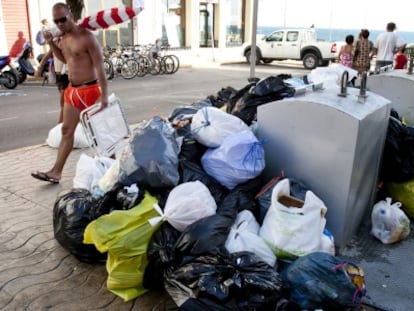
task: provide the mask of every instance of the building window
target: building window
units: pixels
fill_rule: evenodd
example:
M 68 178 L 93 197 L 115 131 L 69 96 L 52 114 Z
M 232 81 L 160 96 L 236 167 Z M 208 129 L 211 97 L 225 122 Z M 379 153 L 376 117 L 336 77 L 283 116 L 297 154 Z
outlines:
M 163 8 L 162 15 L 163 13 L 162 30 L 162 38 L 161 38 L 164 43 L 168 43 L 172 47 L 184 47 L 185 27 L 185 0 L 163 0 Z
M 244 25 L 243 21 L 244 9 L 243 3 L 246 2 L 243 0 L 231 0 L 227 2 L 228 7 L 227 10 L 230 14 L 230 18 L 227 19 L 226 30 L 226 46 L 233 46 L 242 44 L 242 40 L 244 36 Z

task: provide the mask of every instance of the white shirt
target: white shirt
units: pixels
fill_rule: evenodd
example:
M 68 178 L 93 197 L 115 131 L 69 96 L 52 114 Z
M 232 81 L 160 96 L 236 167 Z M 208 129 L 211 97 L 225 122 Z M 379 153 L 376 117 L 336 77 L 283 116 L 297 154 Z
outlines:
M 405 43 L 396 33 L 386 31 L 388 32 L 381 33 L 377 38 L 376 42 L 374 43 L 374 47 L 377 48 L 377 60 L 382 61 L 393 61 L 394 59 L 394 55 L 397 49 L 401 46 L 405 44 Z

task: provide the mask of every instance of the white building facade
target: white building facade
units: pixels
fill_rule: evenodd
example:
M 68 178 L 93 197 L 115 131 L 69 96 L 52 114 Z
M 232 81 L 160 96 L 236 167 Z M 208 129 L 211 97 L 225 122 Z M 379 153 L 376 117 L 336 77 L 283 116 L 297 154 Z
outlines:
M 144 10 L 136 17 L 124 23 L 110 27 L 104 30 L 96 31 L 95 34 L 102 45 L 114 47 L 118 44 L 127 45 L 154 43 L 157 38 L 161 38 L 164 42 L 168 42 L 172 48 L 190 49 L 195 50 L 205 47 L 215 47 L 222 48 L 239 45 L 250 38 L 252 5 L 253 0 L 145 0 L 144 5 Z M 40 28 L 40 20 L 46 18 L 52 24 L 51 7 L 59 1 L 53 0 L 0 0 L 0 55 L 7 55 L 14 43 L 16 29 L 21 29 L 24 33 L 24 38 L 32 43 L 34 55 L 44 52 L 43 48 L 35 43 L 36 34 Z M 131 4 L 131 0 L 84 0 L 85 6 L 82 16 L 90 16 L 95 14 L 99 11 Z M 14 12 L 18 3 L 23 8 L 18 12 Z M 4 16 L 6 11 L 8 16 Z

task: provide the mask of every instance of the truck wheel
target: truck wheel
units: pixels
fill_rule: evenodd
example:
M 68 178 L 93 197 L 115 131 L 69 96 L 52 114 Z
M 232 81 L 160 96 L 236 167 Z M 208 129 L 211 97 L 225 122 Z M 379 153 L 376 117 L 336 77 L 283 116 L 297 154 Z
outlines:
M 318 57 L 315 54 L 311 53 L 307 53 L 303 58 L 303 64 L 306 70 L 307 69 L 311 70 L 315 68 L 316 68 L 319 62 L 319 61 Z
M 262 59 L 262 62 L 266 64 L 268 64 L 274 61 L 272 60 L 274 59 Z
M 248 64 L 251 64 L 251 50 L 248 50 L 246 53 L 245 58 L 246 56 L 246 60 Z M 258 65 L 260 62 L 261 58 L 261 54 L 259 50 L 256 50 L 256 60 L 255 64 Z

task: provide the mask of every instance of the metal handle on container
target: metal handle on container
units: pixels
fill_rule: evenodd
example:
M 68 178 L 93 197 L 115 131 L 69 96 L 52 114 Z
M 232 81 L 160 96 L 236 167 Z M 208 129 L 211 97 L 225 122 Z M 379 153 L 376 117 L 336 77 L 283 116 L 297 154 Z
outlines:
M 338 96 L 345 97 L 347 96 L 347 86 L 349 75 L 348 71 L 345 70 L 342 74 L 341 78 L 340 87 L 340 94 L 339 92 Z
M 410 55 L 408 69 L 407 74 L 413 74 L 413 57 L 411 56 Z
M 358 97 L 358 102 L 362 103 L 366 103 L 365 102 L 367 96 L 366 92 L 367 86 L 367 73 L 365 70 L 362 74 L 361 78 L 360 91 Z

